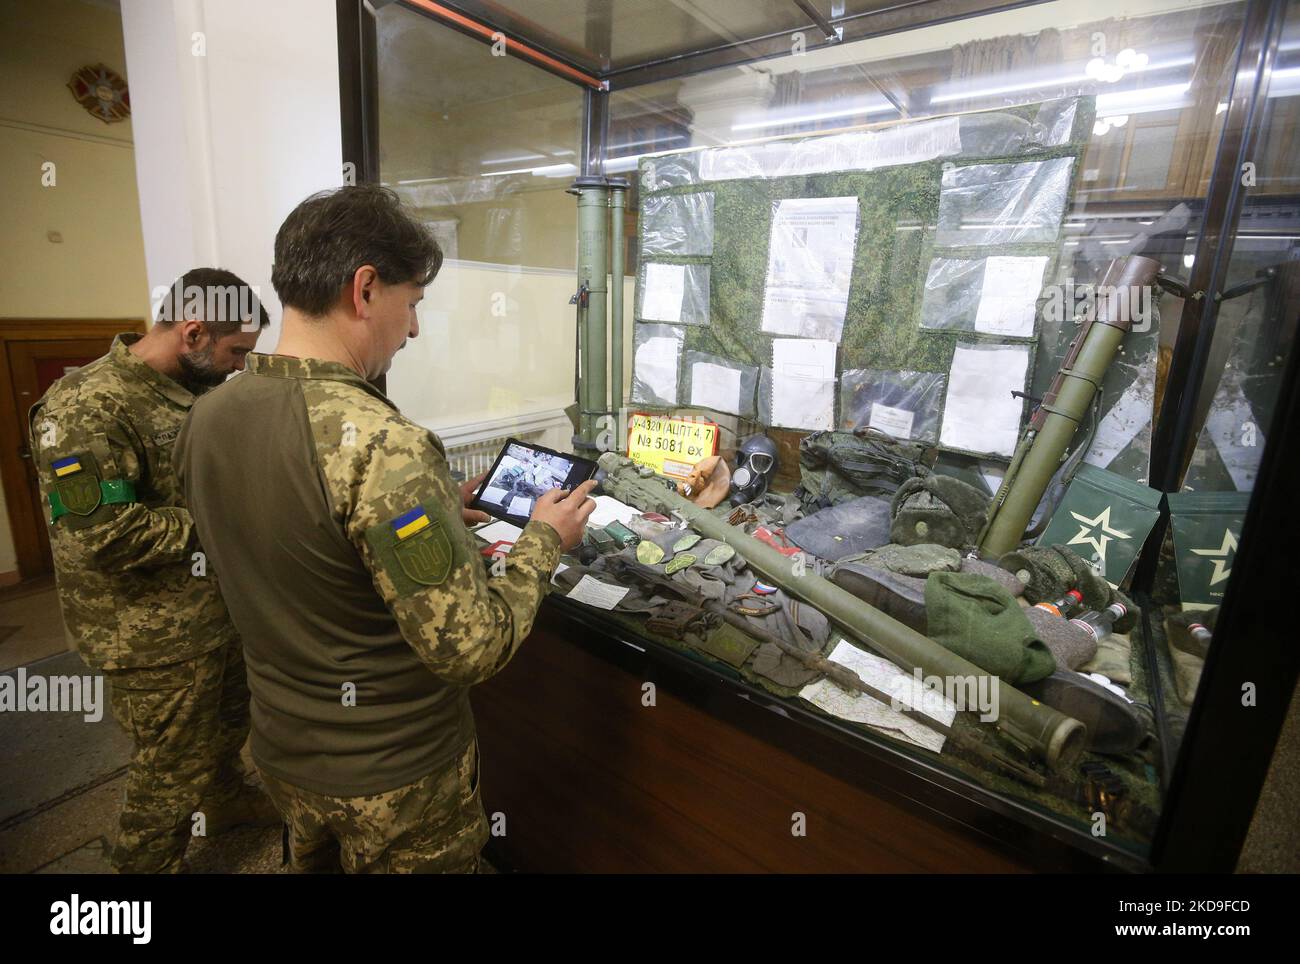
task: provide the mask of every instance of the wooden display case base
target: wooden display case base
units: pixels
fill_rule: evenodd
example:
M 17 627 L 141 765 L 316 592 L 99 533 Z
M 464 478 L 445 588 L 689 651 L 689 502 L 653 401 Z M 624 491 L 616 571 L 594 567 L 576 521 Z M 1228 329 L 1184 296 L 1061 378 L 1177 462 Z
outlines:
M 480 740 L 484 806 L 506 831 L 491 842 L 488 853 L 504 867 L 525 872 L 579 873 L 674 872 L 984 873 L 1098 869 L 1107 865 L 983 807 L 954 805 L 954 794 L 918 781 L 899 783 L 897 769 L 738 692 L 729 681 L 692 670 L 581 625 L 548 602 L 533 633 L 504 672 L 471 692 Z

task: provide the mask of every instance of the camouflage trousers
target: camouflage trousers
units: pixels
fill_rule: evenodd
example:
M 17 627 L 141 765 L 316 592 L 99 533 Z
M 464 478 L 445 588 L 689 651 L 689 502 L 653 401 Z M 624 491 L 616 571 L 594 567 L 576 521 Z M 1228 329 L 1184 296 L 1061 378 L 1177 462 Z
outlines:
M 187 843 L 200 827 L 195 815 L 202 812 L 205 823 L 241 793 L 244 772 L 238 756 L 249 732 L 249 696 L 241 642 L 236 640 L 199 657 L 171 665 L 109 672 L 113 716 L 132 738 L 134 744 L 112 865 L 121 873 L 179 873 Z
M 480 852 L 490 835 L 479 792 L 477 743 L 473 742 L 447 766 L 413 783 L 381 793 L 354 797 L 329 797 L 294 786 L 258 769 L 267 791 L 288 826 L 290 869 L 297 873 L 477 873 Z

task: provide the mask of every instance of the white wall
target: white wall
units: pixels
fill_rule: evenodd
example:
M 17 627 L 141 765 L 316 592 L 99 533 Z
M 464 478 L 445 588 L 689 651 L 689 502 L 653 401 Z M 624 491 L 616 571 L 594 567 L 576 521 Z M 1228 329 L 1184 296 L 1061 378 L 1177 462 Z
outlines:
M 149 287 L 165 287 L 188 268 L 206 264 L 230 269 L 256 287 L 272 318 L 272 328 L 263 334 L 258 348 L 270 351 L 278 337 L 280 310 L 270 283 L 274 236 L 285 215 L 308 194 L 342 184 L 335 5 L 327 0 L 122 0 L 122 17 L 134 117 L 137 175 Z
M 0 107 L 0 171 L 6 172 L 3 227 L 0 231 L 0 317 L 15 319 L 140 319 L 147 315 L 148 301 L 132 145 L 132 120 L 106 124 L 79 106 L 66 86 L 76 68 L 102 63 L 126 77 L 120 21 L 115 11 L 75 0 L 5 0 L 0 5 L 0 89 L 9 93 Z M 17 579 L 16 558 L 4 495 L 0 491 L 0 577 Z M 54 184 L 42 182 L 44 164 L 53 163 Z
M 278 339 L 279 305 L 269 284 L 274 234 L 286 214 L 307 194 L 342 183 L 334 4 L 327 0 L 122 0 L 127 63 L 131 74 L 138 181 L 149 287 L 165 286 L 188 267 L 207 263 L 231 269 L 258 287 L 272 317 L 273 331 L 263 334 L 259 347 L 269 351 Z M 561 409 L 573 399 L 573 308 L 566 303 L 576 284 L 572 271 L 495 268 L 450 262 L 430 289 L 421 312 L 423 334 L 398 355 L 388 381 L 390 393 L 408 415 L 434 428 Z M 505 316 L 492 312 L 497 292 L 505 296 Z M 198 33 L 206 49 L 195 54 Z
M 342 183 L 334 4 L 326 0 L 122 0 L 123 29 L 132 90 L 138 182 L 149 286 L 164 286 L 189 267 L 206 263 L 228 268 L 258 287 L 272 317 L 273 331 L 263 334 L 259 347 L 269 351 L 277 340 L 280 312 L 270 282 L 274 233 L 286 214 L 307 194 Z M 566 303 L 576 284 L 573 271 L 496 268 L 450 262 L 430 289 L 421 309 L 422 335 L 398 355 L 388 381 L 390 393 L 409 416 L 433 428 L 557 410 L 572 402 L 574 309 Z M 504 316 L 493 311 L 497 293 L 504 295 Z M 201 34 L 205 50 L 195 55 L 195 34 Z

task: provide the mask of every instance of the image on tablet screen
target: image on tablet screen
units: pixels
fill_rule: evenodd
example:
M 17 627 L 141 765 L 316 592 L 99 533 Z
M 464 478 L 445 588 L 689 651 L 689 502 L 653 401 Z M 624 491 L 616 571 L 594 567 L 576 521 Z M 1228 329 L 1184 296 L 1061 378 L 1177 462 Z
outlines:
M 574 463 L 557 454 L 541 452 L 516 444 L 510 444 L 480 496 L 480 501 L 498 506 L 510 516 L 529 516 L 537 498 L 547 491 L 563 485 L 573 469 Z

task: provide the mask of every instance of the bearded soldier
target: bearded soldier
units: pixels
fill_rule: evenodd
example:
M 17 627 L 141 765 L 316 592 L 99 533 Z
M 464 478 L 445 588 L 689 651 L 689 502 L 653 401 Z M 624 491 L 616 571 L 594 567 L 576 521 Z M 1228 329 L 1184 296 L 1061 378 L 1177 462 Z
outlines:
M 396 351 L 419 332 L 415 307 L 442 264 L 441 252 L 427 230 L 408 215 L 388 189 L 364 184 L 312 196 L 291 212 L 276 235 L 273 282 L 284 307 L 283 334 L 274 354 L 251 354 L 247 372 L 197 403 L 176 445 L 182 483 L 246 648 L 252 703 L 251 754 L 287 824 L 294 871 L 473 872 L 489 832 L 478 789 L 478 756 L 467 688 L 502 670 L 527 636 L 562 550 L 580 543 L 593 483 L 542 498 L 511 552 L 489 572 L 464 522 L 488 517 L 463 510 L 477 480 L 458 487 L 452 480 L 440 440 L 404 416 L 372 381 L 386 372 Z
M 261 793 L 245 785 L 238 757 L 248 732 L 248 695 L 240 643 L 201 548 L 172 467 L 171 446 L 195 398 L 241 368 L 268 317 L 240 277 L 219 269 L 195 269 L 183 275 L 169 291 L 148 334 L 119 334 L 105 356 L 56 381 L 31 411 L 33 453 L 48 510 L 57 588 L 66 627 L 84 661 L 109 677 L 113 715 L 133 739 L 133 748 L 118 836 L 110 862 L 121 872 L 175 872 L 182 869 L 186 844 L 194 833 L 214 834 L 238 822 L 277 823 L 275 811 Z

